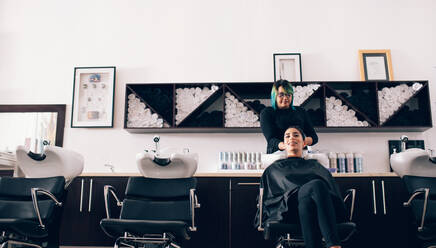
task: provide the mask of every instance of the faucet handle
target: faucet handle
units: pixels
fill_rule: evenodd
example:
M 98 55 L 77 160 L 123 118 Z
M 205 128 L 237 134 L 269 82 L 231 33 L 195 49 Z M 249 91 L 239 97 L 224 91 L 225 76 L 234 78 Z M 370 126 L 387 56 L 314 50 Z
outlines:
M 401 141 L 404 142 L 408 142 L 408 137 L 406 135 L 402 135 L 400 138 Z

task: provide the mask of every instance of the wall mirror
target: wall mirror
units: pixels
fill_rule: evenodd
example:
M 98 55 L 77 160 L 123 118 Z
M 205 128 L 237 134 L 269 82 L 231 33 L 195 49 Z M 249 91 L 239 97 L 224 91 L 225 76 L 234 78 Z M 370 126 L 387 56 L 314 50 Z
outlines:
M 66 104 L 61 105 L 0 105 L 0 151 L 14 151 L 18 145 L 23 145 L 33 152 L 37 153 L 41 153 L 43 148 L 43 143 L 58 146 L 63 146 L 63 140 L 65 121 L 65 114 Z

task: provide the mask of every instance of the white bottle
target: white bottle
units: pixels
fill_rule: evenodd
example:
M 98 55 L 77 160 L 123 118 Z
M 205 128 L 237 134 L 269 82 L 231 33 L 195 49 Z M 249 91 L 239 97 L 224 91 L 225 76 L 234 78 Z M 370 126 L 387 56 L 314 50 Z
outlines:
M 338 173 L 345 173 L 346 171 L 345 154 L 343 153 L 339 153 L 337 154 L 338 160 L 337 158 L 338 162 Z
M 354 173 L 355 171 L 354 160 L 353 153 L 349 152 L 350 153 L 346 153 L 346 157 L 347 171 L 349 173 Z
M 337 163 L 337 157 L 336 153 L 332 152 L 330 152 L 328 156 L 329 158 L 330 169 L 331 168 L 333 168 L 338 170 Z

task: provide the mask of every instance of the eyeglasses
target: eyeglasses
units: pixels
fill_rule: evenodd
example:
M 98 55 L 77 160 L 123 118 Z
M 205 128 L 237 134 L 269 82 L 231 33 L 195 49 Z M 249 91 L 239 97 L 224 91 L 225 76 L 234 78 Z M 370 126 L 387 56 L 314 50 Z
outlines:
M 280 92 L 280 94 L 279 92 L 277 96 L 281 98 L 285 97 L 289 98 L 293 95 L 291 94 Z

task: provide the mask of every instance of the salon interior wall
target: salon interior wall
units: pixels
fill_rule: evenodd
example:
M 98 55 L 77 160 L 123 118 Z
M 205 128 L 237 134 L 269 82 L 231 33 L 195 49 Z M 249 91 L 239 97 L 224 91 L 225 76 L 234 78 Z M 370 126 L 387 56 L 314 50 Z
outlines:
M 395 80 L 422 79 L 430 81 L 433 113 L 436 109 L 435 83 L 436 79 L 436 0 L 355 0 L 310 1 L 292 0 L 225 0 L 147 1 L 83 0 L 69 1 L 47 0 L 0 0 L 0 104 L 68 104 L 64 146 L 82 153 L 86 159 L 85 172 L 107 172 L 104 163 L 114 164 L 117 172 L 136 172 L 135 154 L 152 145 L 152 134 L 131 134 L 123 130 L 123 120 L 125 84 L 135 82 L 257 82 L 273 80 L 272 53 L 302 52 L 303 79 L 308 81 L 327 80 L 360 80 L 357 49 L 391 49 Z M 70 128 L 73 70 L 77 66 L 117 66 L 114 120 L 114 129 Z M 161 134 L 162 147 L 187 147 L 200 155 L 200 172 L 215 171 L 219 151 L 265 151 L 266 143 L 261 133 L 251 134 Z M 316 149 L 336 151 L 359 151 L 365 154 L 364 170 L 376 172 L 388 171 L 387 139 L 399 139 L 400 133 L 322 133 Z M 436 147 L 436 131 L 433 129 L 423 133 L 407 133 L 411 139 L 424 139 L 429 147 Z

